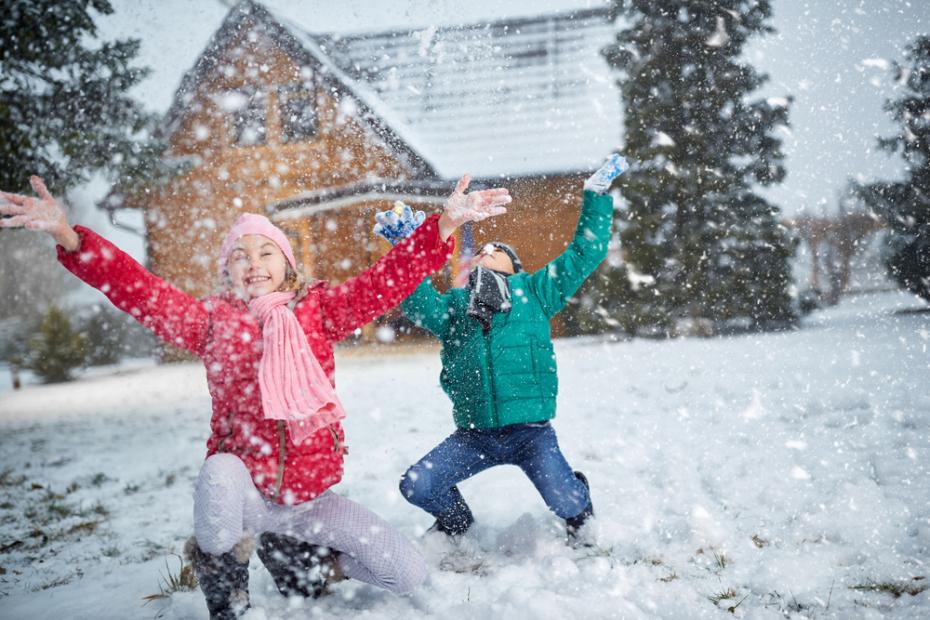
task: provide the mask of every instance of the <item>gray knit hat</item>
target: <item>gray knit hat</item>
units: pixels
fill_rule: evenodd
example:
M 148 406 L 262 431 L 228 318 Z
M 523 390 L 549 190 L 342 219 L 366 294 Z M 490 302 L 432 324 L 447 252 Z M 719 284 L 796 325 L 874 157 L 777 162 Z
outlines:
M 514 268 L 514 273 L 518 273 L 524 271 L 522 263 L 512 247 L 502 242 L 491 242 L 491 245 L 507 254 L 511 260 Z

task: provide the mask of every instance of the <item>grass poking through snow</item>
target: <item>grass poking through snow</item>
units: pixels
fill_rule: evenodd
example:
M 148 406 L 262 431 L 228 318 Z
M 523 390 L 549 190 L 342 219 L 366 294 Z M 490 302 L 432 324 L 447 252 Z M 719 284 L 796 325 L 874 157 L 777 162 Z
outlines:
M 177 573 L 173 573 L 167 559 L 165 560 L 166 574 L 161 576 L 161 582 L 159 585 L 159 592 L 142 598 L 147 604 L 157 600 L 168 598 L 175 592 L 183 592 L 195 590 L 198 586 L 197 578 L 194 575 L 192 566 L 189 564 L 185 564 L 181 556 L 175 555 L 178 559 L 179 563 L 179 568 Z

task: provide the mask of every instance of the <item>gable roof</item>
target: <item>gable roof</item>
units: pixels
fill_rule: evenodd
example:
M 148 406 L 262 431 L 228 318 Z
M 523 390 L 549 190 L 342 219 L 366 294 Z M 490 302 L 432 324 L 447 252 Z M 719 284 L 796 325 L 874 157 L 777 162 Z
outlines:
M 418 138 L 426 155 L 442 177 L 453 178 L 466 171 L 478 176 L 582 171 L 597 167 L 606 155 L 619 146 L 622 132 L 619 92 L 600 50 L 612 41 L 615 31 L 606 8 L 575 11 L 571 13 L 415 31 L 398 31 L 348 36 L 316 36 L 320 47 L 357 83 L 366 83 Z
M 191 70 L 184 75 L 173 102 L 162 123 L 161 132 L 167 135 L 176 130 L 185 110 L 196 95 L 203 80 L 221 61 L 223 52 L 244 27 L 254 26 L 262 29 L 286 53 L 299 65 L 312 67 L 330 94 L 338 99 L 349 97 L 354 101 L 358 117 L 381 140 L 387 143 L 403 162 L 417 175 L 435 177 L 437 173 L 417 147 L 417 137 L 410 135 L 401 135 L 402 124 L 390 118 L 390 111 L 379 104 L 376 98 L 367 93 L 365 87 L 350 79 L 319 50 L 314 41 L 310 40 L 297 28 L 285 26 L 286 20 L 273 16 L 266 8 L 251 0 L 243 0 L 233 7 Z
M 359 115 L 377 136 L 389 144 L 418 176 L 456 178 L 466 171 L 475 176 L 517 175 L 576 172 L 593 169 L 620 144 L 622 131 L 619 93 L 600 50 L 612 41 L 614 30 L 606 8 L 441 28 L 348 35 L 315 34 L 250 0 L 243 0 L 234 6 L 192 70 L 186 74 L 166 118 L 165 129 L 171 131 L 205 75 L 216 66 L 220 53 L 248 20 L 254 20 L 297 62 L 314 67 L 334 94 L 351 97 L 358 105 Z

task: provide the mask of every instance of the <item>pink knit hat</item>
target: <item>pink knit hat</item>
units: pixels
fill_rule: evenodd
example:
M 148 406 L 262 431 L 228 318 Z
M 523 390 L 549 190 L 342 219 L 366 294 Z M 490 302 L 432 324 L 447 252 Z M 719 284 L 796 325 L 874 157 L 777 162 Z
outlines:
M 292 268 L 296 271 L 297 267 L 295 257 L 290 243 L 286 235 L 265 216 L 251 213 L 245 213 L 239 217 L 224 239 L 220 251 L 220 272 L 224 271 L 227 266 L 228 257 L 236 241 L 243 236 L 252 234 L 265 236 L 274 242 L 285 256 Z

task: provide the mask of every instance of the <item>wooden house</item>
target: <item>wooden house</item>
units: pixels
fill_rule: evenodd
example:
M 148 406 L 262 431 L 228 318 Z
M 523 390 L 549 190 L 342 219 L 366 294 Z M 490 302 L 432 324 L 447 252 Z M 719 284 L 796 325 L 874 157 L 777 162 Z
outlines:
M 223 235 L 242 212 L 264 212 L 288 233 L 307 276 L 337 283 L 365 269 L 389 248 L 371 233 L 374 213 L 400 200 L 429 212 L 439 209 L 460 175 L 467 172 L 474 178 L 472 187 L 507 186 L 515 199 L 509 214 L 463 232 L 457 252 L 495 238 L 516 246 L 527 269 L 537 269 L 564 249 L 576 225 L 582 179 L 620 144 L 619 94 L 599 51 L 613 36 L 606 10 L 585 10 L 569 14 L 405 32 L 369 33 L 351 36 L 313 33 L 249 0 L 235 5 L 192 69 L 185 76 L 162 126 L 172 155 L 190 162 L 189 172 L 134 198 L 112 192 L 101 206 L 143 210 L 150 269 L 195 295 L 205 295 L 220 286 L 216 258 Z

